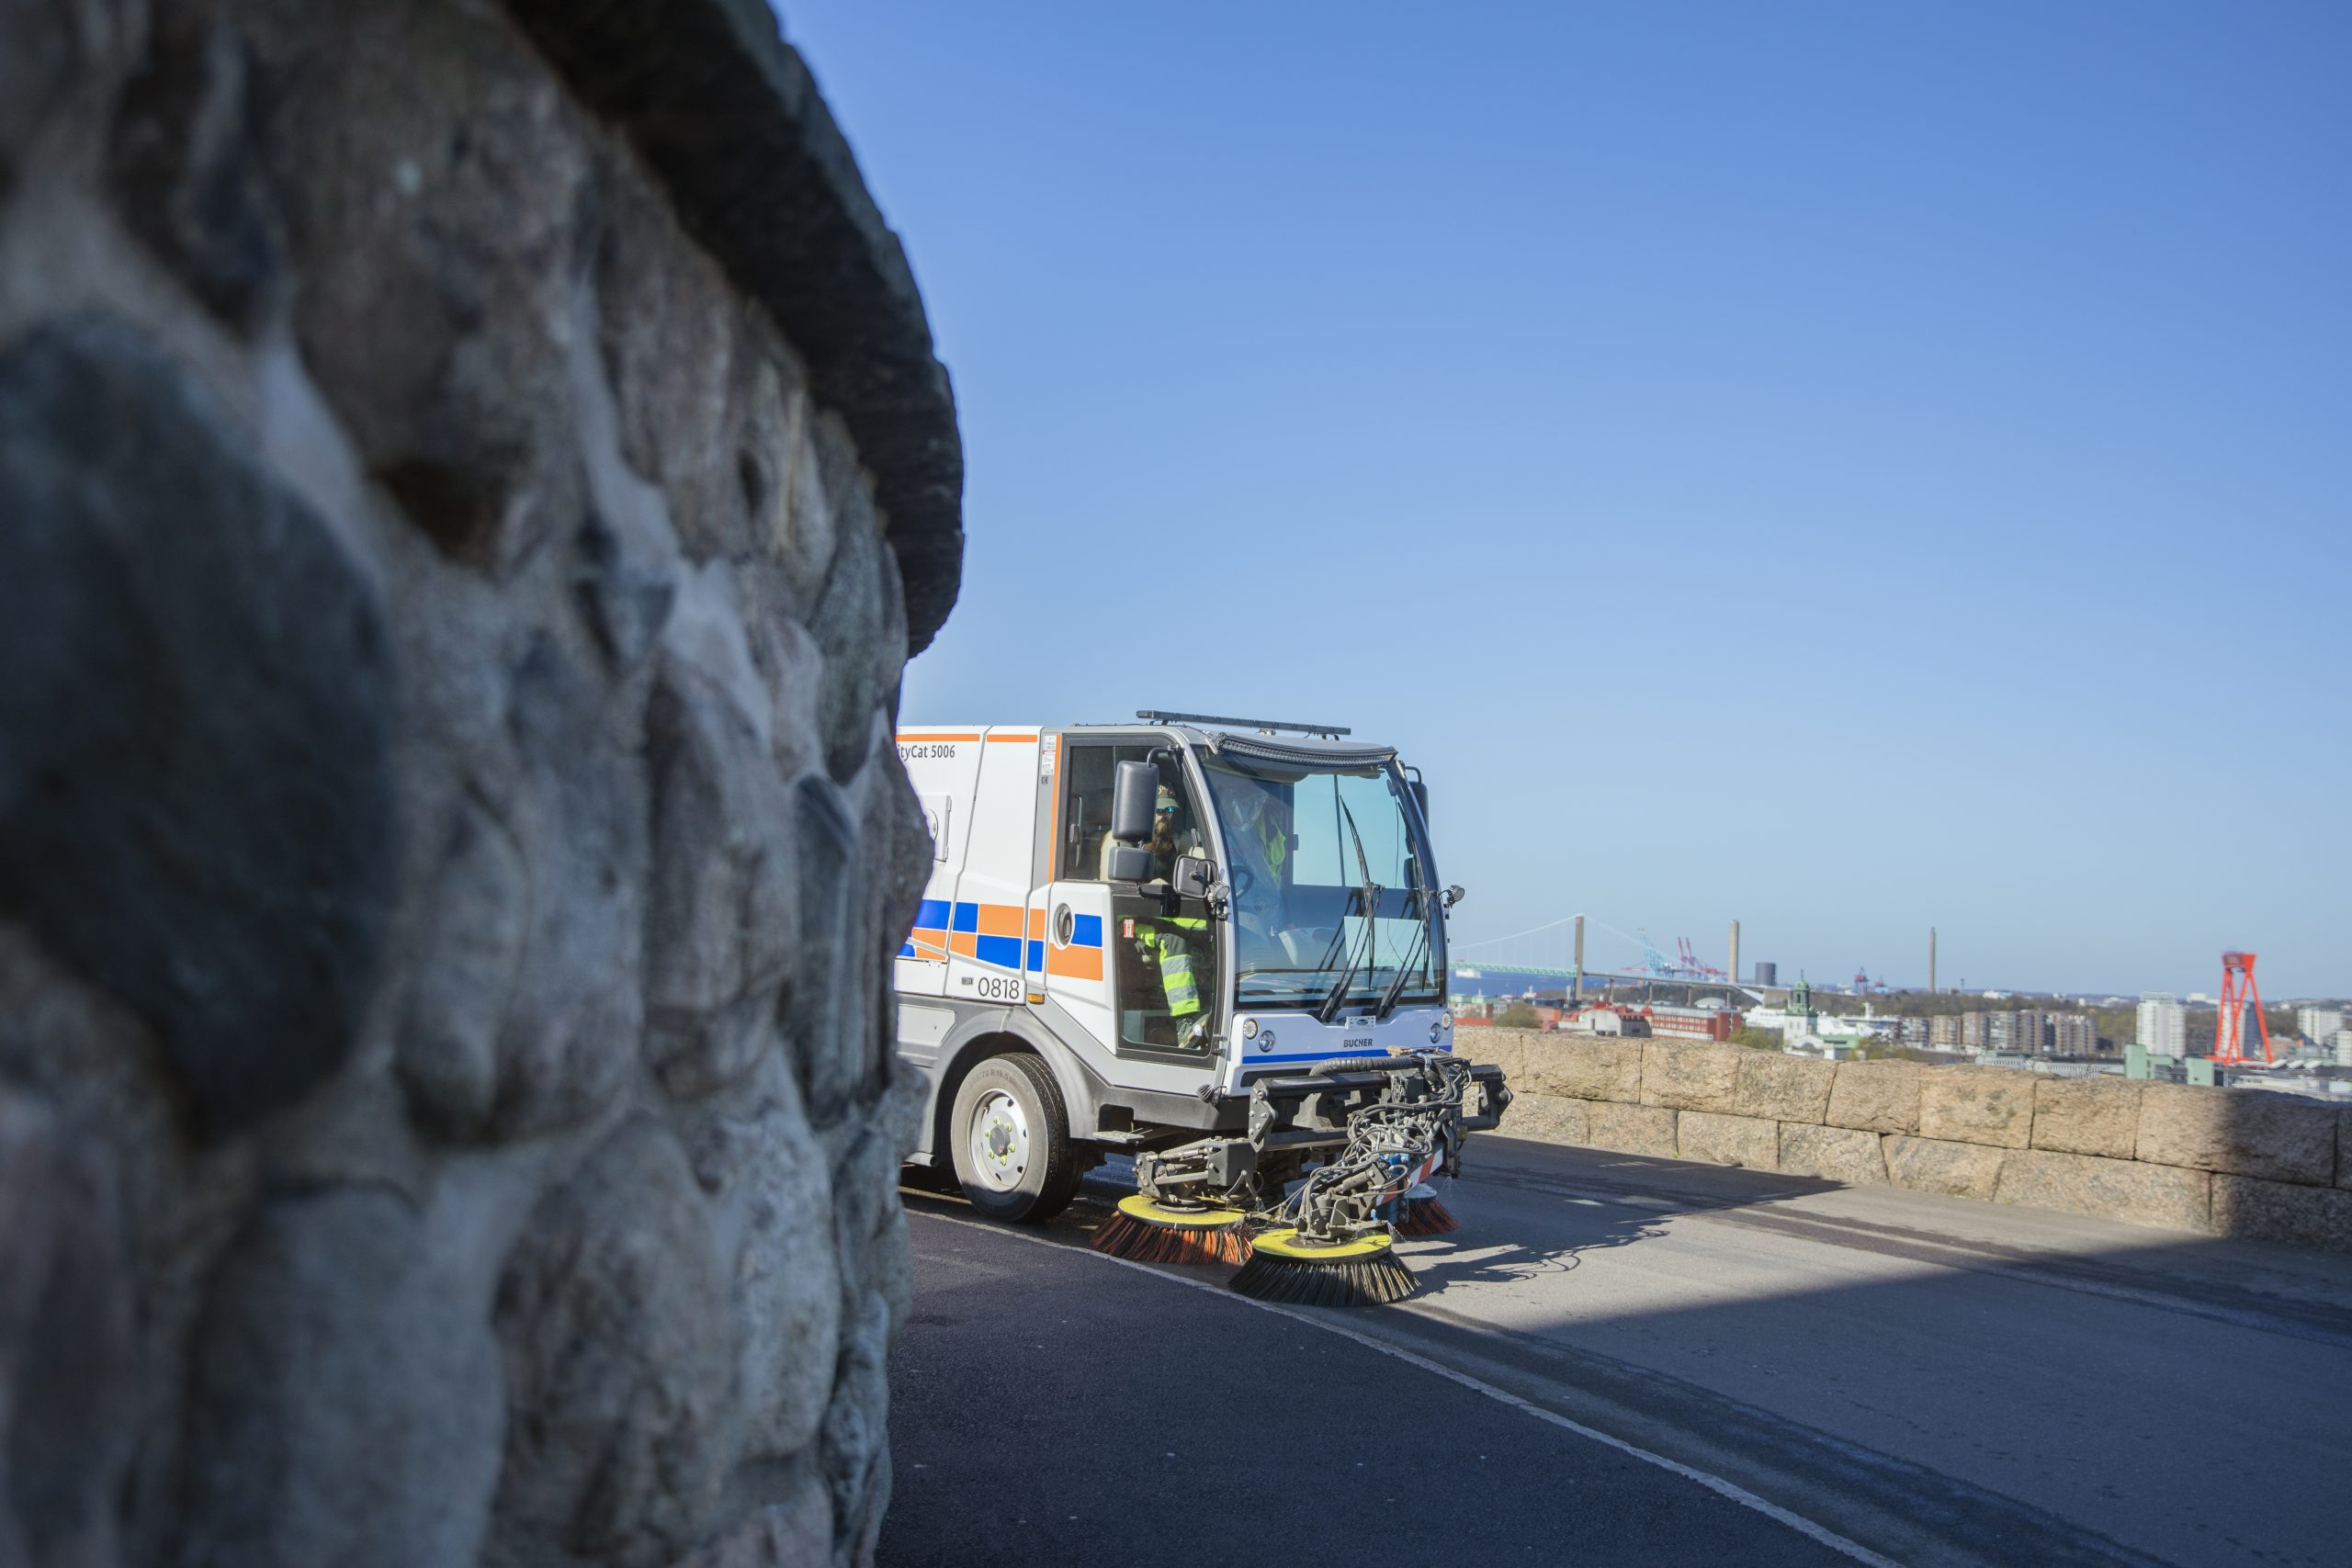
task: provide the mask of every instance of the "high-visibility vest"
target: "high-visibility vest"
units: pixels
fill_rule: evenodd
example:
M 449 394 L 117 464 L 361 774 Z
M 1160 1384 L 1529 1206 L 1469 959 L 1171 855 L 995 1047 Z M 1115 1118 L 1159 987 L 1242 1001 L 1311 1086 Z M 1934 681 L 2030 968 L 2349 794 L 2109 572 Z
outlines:
M 1288 852 L 1288 835 L 1276 829 L 1271 810 L 1261 811 L 1254 827 L 1270 875 L 1277 886 L 1281 885 L 1283 868 Z
M 1281 885 L 1282 872 L 1288 852 L 1288 835 L 1276 829 L 1271 809 L 1262 809 L 1254 820 L 1246 824 L 1228 824 L 1228 838 L 1237 856 L 1247 862 L 1249 850 L 1255 849 L 1257 864 L 1263 867 L 1262 879 L 1276 888 Z M 1237 837 L 1246 832 L 1246 840 Z
M 1159 921 L 1137 921 L 1136 941 L 1139 951 L 1158 967 L 1163 993 L 1171 1017 L 1182 1018 L 1200 1012 L 1203 1007 L 1187 942 L 1180 932 L 1206 931 L 1207 921 L 1195 918 L 1177 917 Z M 1162 925 L 1174 930 L 1162 931 Z

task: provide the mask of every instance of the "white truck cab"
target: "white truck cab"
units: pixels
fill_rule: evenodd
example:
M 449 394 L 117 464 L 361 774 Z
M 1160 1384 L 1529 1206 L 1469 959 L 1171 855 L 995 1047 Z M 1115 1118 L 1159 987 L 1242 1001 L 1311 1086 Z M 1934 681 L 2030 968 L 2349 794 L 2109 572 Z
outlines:
M 1136 1155 L 1140 1185 L 1233 1197 L 1272 1190 L 1344 1139 L 1350 1112 L 1385 1095 L 1416 1053 L 1451 1052 L 1443 923 L 1461 890 L 1439 886 L 1428 840 L 1425 794 L 1387 748 L 1351 742 L 1344 730 L 1145 711 L 1134 724 L 903 728 L 896 740 L 934 837 L 934 868 L 915 925 L 895 963 L 899 1056 L 926 1076 L 931 1092 L 915 1163 L 951 1168 L 977 1206 L 1006 1219 L 1044 1219 L 1068 1203 L 1084 1169 L 1114 1150 Z M 1464 1129 L 1493 1125 L 1509 1096 L 1494 1068 L 1477 1067 L 1484 1113 L 1461 1119 Z

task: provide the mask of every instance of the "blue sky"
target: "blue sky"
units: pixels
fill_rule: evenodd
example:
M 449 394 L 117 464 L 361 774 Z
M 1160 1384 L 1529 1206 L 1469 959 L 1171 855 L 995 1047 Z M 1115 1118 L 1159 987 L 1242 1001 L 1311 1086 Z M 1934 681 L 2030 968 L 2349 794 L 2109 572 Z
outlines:
M 905 689 L 907 722 L 1076 722 L 1158 706 L 1331 721 L 1396 742 L 1431 781 L 1442 871 L 1469 888 L 1455 941 L 1504 934 L 1575 911 L 1721 959 L 1726 919 L 1743 919 L 1745 959 L 1921 984 L 1932 923 L 1946 985 L 2215 990 L 2224 944 L 2256 949 L 2267 996 L 2352 990 L 2352 8 L 2337 5 L 954 6 L 804 0 L 783 12 L 910 255 L 959 398 L 968 471 L 963 601 Z M 1596 930 L 1596 964 L 1633 956 Z

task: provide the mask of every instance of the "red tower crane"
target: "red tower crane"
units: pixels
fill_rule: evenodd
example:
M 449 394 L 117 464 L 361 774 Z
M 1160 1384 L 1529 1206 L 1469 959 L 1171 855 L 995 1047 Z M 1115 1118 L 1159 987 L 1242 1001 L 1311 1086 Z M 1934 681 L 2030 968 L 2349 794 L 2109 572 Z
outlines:
M 2268 1066 L 2275 1058 L 2255 978 L 2256 953 L 2248 952 L 2223 952 L 2224 978 L 2220 1001 L 2220 1013 L 2212 1058 L 2218 1064 L 2241 1065 L 2255 1059 L 2245 1050 L 2244 1014 L 2249 1005 L 2254 1010 L 2261 1043 L 2261 1061 Z
M 1707 964 L 1698 957 L 1689 938 L 1682 937 L 1679 939 L 1679 967 L 1689 976 L 1704 980 L 1723 979 L 1727 977 L 1723 970 Z

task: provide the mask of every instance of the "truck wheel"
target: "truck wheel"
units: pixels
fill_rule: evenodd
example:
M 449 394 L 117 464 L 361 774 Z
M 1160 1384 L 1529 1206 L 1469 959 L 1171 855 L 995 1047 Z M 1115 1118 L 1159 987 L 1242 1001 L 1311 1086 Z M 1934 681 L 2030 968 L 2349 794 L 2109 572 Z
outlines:
M 1075 1195 L 1083 1165 L 1070 1138 L 1064 1101 L 1048 1066 L 1035 1055 L 1013 1054 L 989 1058 L 974 1067 L 960 1085 L 950 1117 L 950 1145 L 956 1173 L 967 1199 L 991 1218 L 1018 1223 L 1042 1223 L 1065 1209 Z

